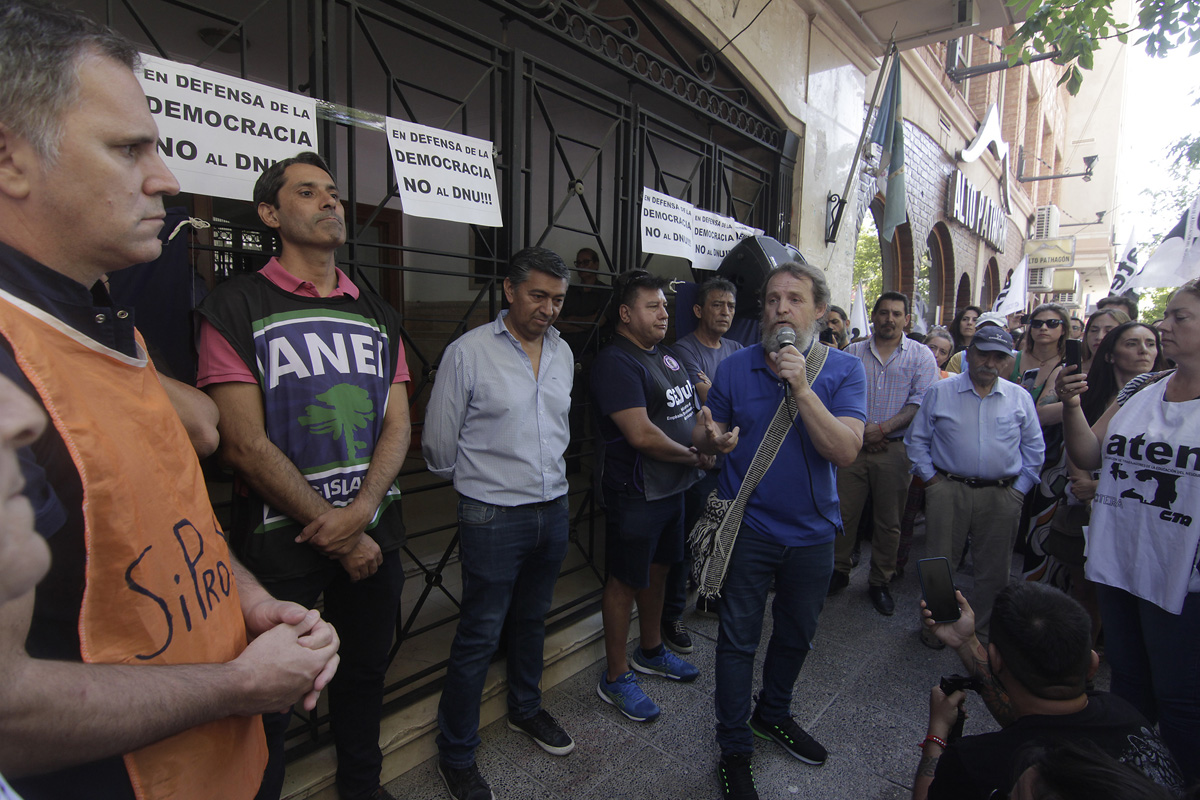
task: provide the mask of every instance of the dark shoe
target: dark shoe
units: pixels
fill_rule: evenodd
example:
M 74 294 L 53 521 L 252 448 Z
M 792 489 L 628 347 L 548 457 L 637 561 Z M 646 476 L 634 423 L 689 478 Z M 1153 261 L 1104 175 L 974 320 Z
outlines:
M 687 627 L 679 619 L 668 622 L 664 621 L 661 626 L 661 635 L 664 643 L 673 651 L 680 654 L 689 654 L 693 652 L 693 643 Z
M 845 589 L 849 584 L 850 578 L 848 573 L 844 573 L 834 570 L 831 576 L 827 595 L 831 596 Z
M 512 730 L 524 733 L 534 740 L 541 748 L 552 755 L 565 756 L 573 750 L 575 745 L 572 739 L 550 714 L 542 708 L 533 717 L 523 720 L 514 720 L 510 715 L 507 725 Z
M 755 735 L 761 738 L 775 741 L 796 758 L 807 764 L 816 765 L 823 764 L 827 758 L 827 750 L 809 735 L 790 716 L 777 723 L 768 723 L 762 720 L 757 709 L 749 721 L 749 727 Z
M 695 610 L 697 615 L 710 618 L 719 618 L 719 598 L 707 598 L 702 596 L 697 598 Z
M 473 764 L 463 769 L 457 769 L 450 767 L 439 760 L 438 771 L 451 797 L 455 800 L 496 800 L 490 788 L 479 772 L 477 766 Z
M 938 638 L 927 626 L 923 625 L 919 632 L 921 641 L 925 646 L 935 650 L 941 650 L 946 647 L 945 643 Z
M 851 563 L 853 569 L 858 566 L 861 560 L 861 542 L 855 542 L 851 555 Z
M 728 798 L 732 800 L 758 800 L 759 796 L 756 790 L 751 763 L 751 754 L 732 754 L 721 758 L 718 764 L 718 780 L 723 798 Z
M 871 585 L 869 588 L 869 596 L 876 610 L 881 614 L 885 616 L 890 616 L 894 614 L 895 608 L 895 603 L 893 598 L 887 585 Z
M 372 793 L 368 796 L 368 800 L 397 800 L 394 796 L 387 791 L 384 787 L 380 786 Z

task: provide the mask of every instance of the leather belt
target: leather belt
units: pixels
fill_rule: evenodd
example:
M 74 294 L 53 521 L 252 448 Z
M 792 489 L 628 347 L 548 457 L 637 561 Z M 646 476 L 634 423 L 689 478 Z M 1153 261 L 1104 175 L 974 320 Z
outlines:
M 935 471 L 939 474 L 950 480 L 964 484 L 972 488 L 980 488 L 999 487 L 1006 488 L 1013 485 L 1016 481 L 1016 477 L 1000 479 L 981 479 L 957 475 L 935 467 Z

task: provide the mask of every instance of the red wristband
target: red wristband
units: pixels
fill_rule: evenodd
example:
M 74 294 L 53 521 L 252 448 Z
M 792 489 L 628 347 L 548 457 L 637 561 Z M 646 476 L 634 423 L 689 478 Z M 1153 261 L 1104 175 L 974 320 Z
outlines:
M 948 745 L 946 741 L 932 734 L 928 734 L 925 738 L 925 740 L 917 746 L 922 750 L 928 743 L 932 743 L 936 744 L 944 750 L 948 749 Z

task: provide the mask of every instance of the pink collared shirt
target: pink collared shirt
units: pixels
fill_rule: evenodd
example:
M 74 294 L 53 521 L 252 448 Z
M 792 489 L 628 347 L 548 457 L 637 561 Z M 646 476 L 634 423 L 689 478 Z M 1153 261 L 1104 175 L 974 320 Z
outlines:
M 225 338 L 213 328 L 210 322 L 202 317 L 199 331 L 197 385 L 200 389 L 210 384 L 234 382 L 257 383 L 254 375 Z M 273 258 L 258 273 L 282 289 L 296 295 L 317 298 L 321 297 L 314 283 L 298 278 L 289 272 L 279 263 L 277 258 Z M 330 297 L 348 296 L 352 299 L 358 299 L 360 290 L 344 272 L 336 268 L 337 284 Z M 399 352 L 396 373 L 392 383 L 402 383 L 410 380 L 402 343 L 398 342 Z

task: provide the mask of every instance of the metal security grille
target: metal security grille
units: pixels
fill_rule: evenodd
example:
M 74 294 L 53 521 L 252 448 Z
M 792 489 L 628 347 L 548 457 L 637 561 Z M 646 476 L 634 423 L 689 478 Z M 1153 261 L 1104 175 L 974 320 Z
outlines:
M 371 282 L 403 315 L 415 443 L 402 473 L 408 578 L 385 703 L 399 708 L 439 689 L 458 613 L 456 497 L 450 485 L 425 471 L 419 445 L 424 410 L 443 349 L 463 331 L 492 319 L 501 307 L 503 267 L 511 253 L 533 243 L 557 250 L 567 261 L 582 246 L 595 249 L 609 274 L 635 266 L 639 257 L 639 202 L 643 184 L 786 238 L 797 144 L 737 84 L 737 78 L 661 7 L 637 0 L 427 0 L 205 0 L 77 0 L 76 5 L 121 31 L 152 53 L 317 97 L 321 108 L 320 147 L 339 179 L 353 227 L 339 265 Z M 383 114 L 494 141 L 503 228 L 483 228 L 403 216 L 382 127 Z M 603 579 L 603 536 L 593 498 L 589 435 L 573 443 L 582 470 L 571 478 L 572 541 L 548 623 L 557 627 L 596 610 Z M 214 228 L 194 238 L 197 268 L 215 278 L 259 267 L 276 245 L 245 203 L 189 196 L 190 212 L 214 221 Z M 293 725 L 290 747 L 293 758 L 328 738 L 322 708 Z M 586 351 L 594 352 L 599 337 L 591 336 Z

